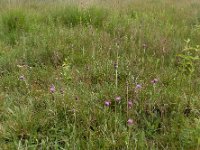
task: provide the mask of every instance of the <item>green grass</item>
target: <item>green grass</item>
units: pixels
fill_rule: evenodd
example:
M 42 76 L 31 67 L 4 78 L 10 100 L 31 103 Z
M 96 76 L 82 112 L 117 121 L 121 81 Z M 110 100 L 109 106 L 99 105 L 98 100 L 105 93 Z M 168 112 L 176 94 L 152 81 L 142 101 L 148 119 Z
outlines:
M 153 0 L 136 1 L 132 2 L 127 0 L 123 2 L 107 1 L 102 2 L 98 1 L 83 1 L 83 3 L 42 1 L 10 1 L 0 1 L 0 141 L 1 149 L 92 149 L 120 149 L 170 149 L 192 149 L 196 150 L 200 149 L 200 75 L 199 47 L 200 41 L 200 4 L 198 0 L 178 2 L 178 0 L 165 0 L 161 1 Z M 55 92 L 51 94 L 50 89 L 52 83 L 55 87 Z M 129 100 L 134 104 L 130 108 L 126 107 Z M 119 103 L 115 101 L 116 96 L 122 97 Z M 128 125 L 127 120 L 132 119 L 134 124 Z M 112 102 L 109 107 L 105 106 L 106 101 Z M 150 82 L 154 79 L 159 79 L 155 84 Z M 137 84 L 143 85 L 141 89 L 136 88 Z

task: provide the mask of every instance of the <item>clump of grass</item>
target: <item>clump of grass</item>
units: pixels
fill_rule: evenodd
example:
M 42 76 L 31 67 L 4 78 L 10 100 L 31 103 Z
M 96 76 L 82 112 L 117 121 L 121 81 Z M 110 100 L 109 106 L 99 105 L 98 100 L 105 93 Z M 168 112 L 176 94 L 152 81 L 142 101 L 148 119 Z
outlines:
M 108 11 L 107 10 L 96 7 L 91 7 L 84 9 L 82 7 L 82 9 L 76 6 L 68 6 L 61 9 L 62 10 L 57 10 L 54 12 L 50 14 L 49 18 L 50 20 L 52 19 L 54 23 L 58 24 L 61 23 L 69 27 L 74 27 L 78 25 L 82 25 L 86 26 L 91 25 L 97 28 L 103 26 L 103 22 L 105 21 L 107 16 L 106 16 Z
M 9 43 L 14 44 L 18 41 L 15 40 L 18 40 L 20 35 L 27 31 L 28 31 L 29 27 L 27 18 L 26 13 L 20 10 L 10 10 L 9 12 L 5 13 L 2 14 L 2 27 L 3 33 L 1 34 L 4 34 L 3 38 L 7 38 L 9 42 Z
M 85 10 L 84 11 L 84 12 L 81 18 L 82 23 L 86 25 L 91 25 L 97 28 L 101 28 L 104 24 L 104 23 L 107 19 L 108 14 L 109 16 L 108 12 L 109 14 L 108 10 L 96 7 L 91 7 Z

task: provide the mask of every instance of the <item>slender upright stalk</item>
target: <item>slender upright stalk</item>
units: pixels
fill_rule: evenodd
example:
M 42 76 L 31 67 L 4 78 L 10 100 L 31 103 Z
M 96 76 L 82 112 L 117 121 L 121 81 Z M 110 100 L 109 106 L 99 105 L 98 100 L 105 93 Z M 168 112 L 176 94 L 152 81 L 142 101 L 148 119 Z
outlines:
M 126 83 L 126 99 L 127 103 L 126 101 L 127 105 L 127 119 L 129 115 L 129 108 L 128 104 L 129 94 L 128 96 L 129 92 L 129 88 L 128 81 Z
M 119 62 L 118 57 L 118 49 L 117 51 L 117 60 L 115 66 L 115 80 L 116 90 L 118 87 L 118 62 L 119 64 L 118 60 Z
M 74 139 L 73 144 L 73 149 L 76 150 L 76 111 L 74 109 L 74 121 L 73 134 L 73 141 Z
M 115 81 L 116 91 L 118 88 L 118 62 L 119 64 L 118 59 L 118 51 L 119 47 L 117 47 L 117 56 L 116 63 L 114 67 L 115 67 Z M 117 130 L 117 107 L 116 109 L 117 105 L 115 100 L 115 133 Z
M 118 87 L 118 72 L 119 58 L 119 46 L 116 42 L 117 49 L 116 58 L 116 63 L 114 64 L 115 70 L 115 80 L 116 90 Z

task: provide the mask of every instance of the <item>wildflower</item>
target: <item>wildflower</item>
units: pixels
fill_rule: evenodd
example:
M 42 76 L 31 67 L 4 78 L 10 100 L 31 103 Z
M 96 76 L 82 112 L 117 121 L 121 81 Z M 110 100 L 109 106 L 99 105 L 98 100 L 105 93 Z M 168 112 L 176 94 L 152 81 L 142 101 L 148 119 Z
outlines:
M 118 68 L 118 64 L 116 63 L 114 63 L 114 69 L 117 69 Z
M 145 43 L 142 45 L 144 50 L 145 49 L 147 48 L 147 44 Z
M 142 88 L 141 84 L 137 84 L 136 87 L 136 89 L 141 89 Z
M 120 102 L 121 101 L 121 97 L 119 96 L 118 95 L 115 99 L 116 102 Z
M 73 108 L 68 111 L 71 112 L 74 114 L 75 114 L 77 110 L 74 108 Z
M 130 125 L 128 126 L 133 125 L 133 119 L 128 119 L 127 124 Z
M 105 101 L 104 105 L 105 103 L 105 106 L 109 107 L 111 103 L 110 101 Z
M 23 80 L 21 81 L 25 80 L 24 74 L 23 76 L 22 74 L 19 78 L 19 80 Z
M 151 81 L 152 84 L 156 84 L 158 82 L 158 78 L 157 80 L 156 78 Z
M 132 101 L 128 101 L 128 106 L 129 110 L 131 107 L 132 109 L 133 103 Z
M 60 89 L 60 93 L 63 94 L 64 94 L 64 89 Z
M 78 101 L 79 99 L 79 97 L 77 96 L 75 96 L 75 100 Z
M 53 93 L 55 92 L 55 86 L 52 84 L 50 88 L 50 92 Z
M 74 113 L 76 112 L 76 109 L 72 108 L 74 109 L 70 110 Z

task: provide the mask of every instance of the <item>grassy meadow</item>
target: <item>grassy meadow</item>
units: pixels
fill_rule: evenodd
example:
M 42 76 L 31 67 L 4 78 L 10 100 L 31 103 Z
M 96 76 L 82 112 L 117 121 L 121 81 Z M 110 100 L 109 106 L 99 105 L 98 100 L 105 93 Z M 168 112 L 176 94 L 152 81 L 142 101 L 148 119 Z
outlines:
M 162 149 L 169 150 L 200 150 L 200 45 L 200 0 L 104 0 L 59 0 L 0 0 L 0 150 L 101 150 L 158 150 Z

